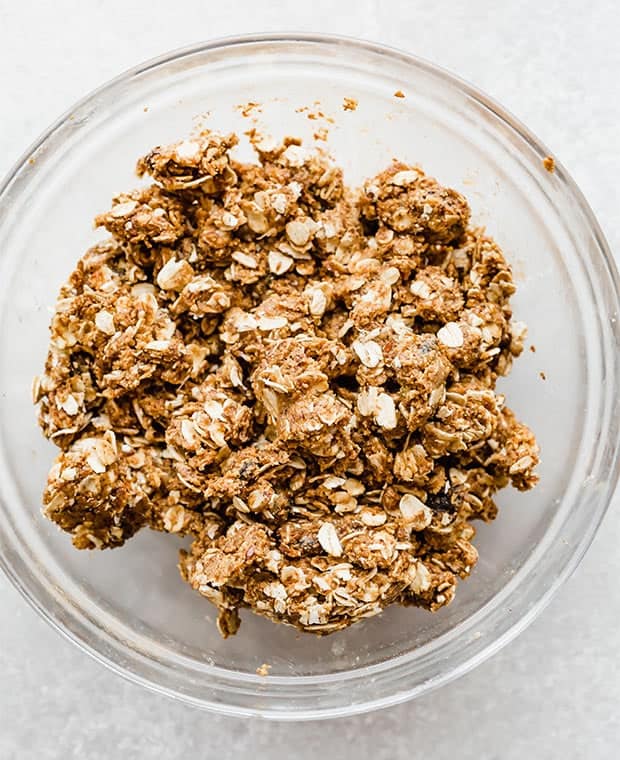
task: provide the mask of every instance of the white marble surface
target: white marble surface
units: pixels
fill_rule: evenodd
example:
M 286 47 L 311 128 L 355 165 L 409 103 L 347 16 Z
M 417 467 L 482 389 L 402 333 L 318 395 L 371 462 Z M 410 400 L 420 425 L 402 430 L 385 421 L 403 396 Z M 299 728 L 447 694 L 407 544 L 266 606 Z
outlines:
M 522 636 L 487 663 L 455 683 L 413 703 L 369 715 L 321 724 L 283 725 L 204 714 L 126 683 L 86 657 L 44 624 L 8 584 L 0 577 L 0 759 L 124 758 L 251 757 L 257 758 L 366 757 L 390 760 L 405 758 L 515 760 L 525 757 L 605 760 L 617 757 L 620 740 L 620 593 L 620 514 L 615 503 L 584 562 L 541 617 Z M 617 40 L 620 11 L 613 0 L 522 0 L 503 4 L 480 0 L 435 3 L 406 0 L 322 0 L 293 4 L 282 0 L 210 2 L 204 0 L 111 2 L 104 0 L 21 1 L 0 3 L 0 85 L 3 99 L 0 123 L 0 174 L 6 169 L 47 124 L 84 93 L 133 64 L 167 50 L 210 37 L 247 32 L 282 30 L 328 31 L 372 39 L 405 48 L 459 73 L 497 98 L 535 131 L 571 171 L 595 210 L 613 248 L 619 251 L 620 101 L 619 95 L 620 51 Z

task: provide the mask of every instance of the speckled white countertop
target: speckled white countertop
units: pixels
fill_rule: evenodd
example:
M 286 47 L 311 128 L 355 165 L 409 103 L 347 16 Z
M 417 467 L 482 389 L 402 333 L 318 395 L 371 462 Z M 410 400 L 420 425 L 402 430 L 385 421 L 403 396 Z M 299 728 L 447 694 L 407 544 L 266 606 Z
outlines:
M 538 620 L 523 635 L 476 671 L 418 701 L 373 714 L 320 724 L 285 725 L 206 714 L 145 691 L 109 673 L 44 624 L 1 576 L 0 580 L 0 759 L 7 760 L 178 758 L 252 757 L 256 760 L 371 757 L 375 760 L 445 759 L 520 760 L 524 757 L 605 760 L 617 757 L 620 740 L 620 592 L 620 511 L 614 503 L 585 561 Z M 219 4 L 202 0 L 112 2 L 107 0 L 36 2 L 0 2 L 0 83 L 2 98 L 0 125 L 0 173 L 4 173 L 30 142 L 77 98 L 129 66 L 170 49 L 212 37 L 248 32 L 287 30 L 338 32 L 399 46 L 455 71 L 499 100 L 547 143 L 577 180 L 601 222 L 612 248 L 620 252 L 620 90 L 620 47 L 617 42 L 620 11 L 613 0 L 549 0 L 435 2 L 411 0 L 319 0 L 294 4 L 280 0 L 232 0 Z

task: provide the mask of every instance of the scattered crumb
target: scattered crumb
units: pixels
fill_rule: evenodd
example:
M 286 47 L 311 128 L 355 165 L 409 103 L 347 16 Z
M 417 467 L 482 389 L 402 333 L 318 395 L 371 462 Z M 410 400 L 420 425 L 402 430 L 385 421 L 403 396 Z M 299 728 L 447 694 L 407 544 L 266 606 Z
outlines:
M 149 107 L 147 106 L 146 105 L 143 109 L 143 110 L 145 113 L 149 111 Z
M 343 101 L 343 109 L 346 111 L 354 111 L 357 109 L 358 103 L 357 99 L 345 97 Z
M 542 370 L 539 374 L 539 375 L 542 380 L 546 380 L 547 379 L 546 375 Z
M 405 94 L 399 89 L 394 92 L 394 97 L 401 98 L 405 98 Z
M 294 110 L 298 113 L 306 113 L 308 120 L 322 120 L 332 124 L 335 123 L 333 118 L 324 113 L 324 112 L 320 107 L 320 101 L 315 101 L 313 104 L 315 110 L 311 110 L 310 106 L 300 106 Z
M 266 663 L 262 663 L 256 670 L 256 674 L 262 677 L 264 677 L 268 676 L 272 666 Z
M 334 119 L 328 116 L 321 110 L 314 112 L 309 112 L 306 117 L 311 120 L 324 120 L 330 123 L 334 124 Z
M 532 345 L 530 345 L 529 349 L 532 353 L 536 353 L 536 347 L 533 343 Z
M 315 140 L 327 141 L 329 132 L 326 128 L 321 128 L 314 132 L 313 136 Z
M 542 162 L 544 167 L 549 173 L 553 173 L 555 170 L 555 163 L 554 158 L 550 156 L 546 156 L 543 160 Z
M 322 109 L 321 101 L 316 100 L 312 103 L 316 111 L 312 112 L 316 117 L 325 121 L 329 123 L 334 124 L 335 120 L 330 116 L 324 113 Z
M 28 159 L 28 163 L 32 165 L 34 165 L 36 163 L 36 159 L 33 157 L 32 157 Z
M 262 113 L 262 107 L 260 103 L 252 101 L 250 101 L 244 104 L 239 104 L 235 106 L 235 110 L 239 111 L 243 117 L 247 118 L 251 116 L 255 115 L 255 113 Z

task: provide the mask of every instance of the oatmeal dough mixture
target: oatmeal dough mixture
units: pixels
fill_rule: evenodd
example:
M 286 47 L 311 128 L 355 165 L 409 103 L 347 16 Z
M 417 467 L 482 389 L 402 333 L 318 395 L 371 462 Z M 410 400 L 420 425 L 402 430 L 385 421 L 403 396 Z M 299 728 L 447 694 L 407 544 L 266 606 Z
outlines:
M 143 527 L 192 537 L 191 549 L 180 554 L 180 575 L 219 609 L 218 627 L 224 637 L 238 630 L 240 607 L 320 635 L 339 630 L 394 603 L 438 609 L 452 600 L 458 579 L 467 577 L 476 563 L 473 520 L 495 518 L 494 494 L 509 483 L 523 491 L 536 484 L 537 444 L 531 431 L 518 420 L 494 387 L 523 349 L 525 325 L 511 321 L 510 298 L 515 289 L 511 271 L 497 243 L 470 225 L 467 199 L 414 167 L 396 161 L 357 190 L 345 186 L 342 171 L 321 151 L 304 149 L 296 138 L 272 145 L 252 133 L 258 163 L 240 164 L 230 155 L 238 137 L 207 133 L 153 150 L 138 161 L 137 171 L 151 183 L 113 198 L 112 208 L 95 219 L 112 237 L 87 251 L 63 287 L 54 313 L 46 370 L 33 389 L 43 431 L 60 449 L 44 490 L 44 514 L 71 534 L 77 549 L 117 547 Z

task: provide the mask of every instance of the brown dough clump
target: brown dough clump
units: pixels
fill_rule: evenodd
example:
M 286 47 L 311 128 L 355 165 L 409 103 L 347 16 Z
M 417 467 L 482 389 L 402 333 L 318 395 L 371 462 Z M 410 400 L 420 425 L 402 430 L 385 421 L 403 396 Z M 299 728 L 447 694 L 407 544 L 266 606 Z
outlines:
M 535 485 L 538 448 L 532 432 L 515 418 L 494 385 L 524 348 L 525 326 L 513 321 L 509 300 L 515 289 L 509 265 L 495 242 L 470 224 L 466 198 L 412 166 L 396 162 L 355 191 L 345 186 L 341 170 L 320 151 L 307 151 L 292 137 L 273 148 L 251 135 L 259 162 L 243 165 L 230 156 L 238 137 L 209 133 L 153 150 L 138 162 L 138 173 L 151 175 L 152 185 L 114 198 L 111 210 L 96 219 L 113 237 L 86 252 L 60 293 L 44 375 L 34 384 L 43 432 L 61 448 L 44 491 L 45 514 L 71 535 L 77 548 L 117 547 L 143 526 L 195 537 L 179 562 L 183 578 L 219 608 L 219 629 L 225 637 L 238 629 L 240 607 L 315 633 L 335 632 L 396 602 L 436 609 L 452 600 L 458 578 L 466 578 L 477 561 L 472 520 L 495 518 L 494 494 L 509 483 L 523 491 Z

